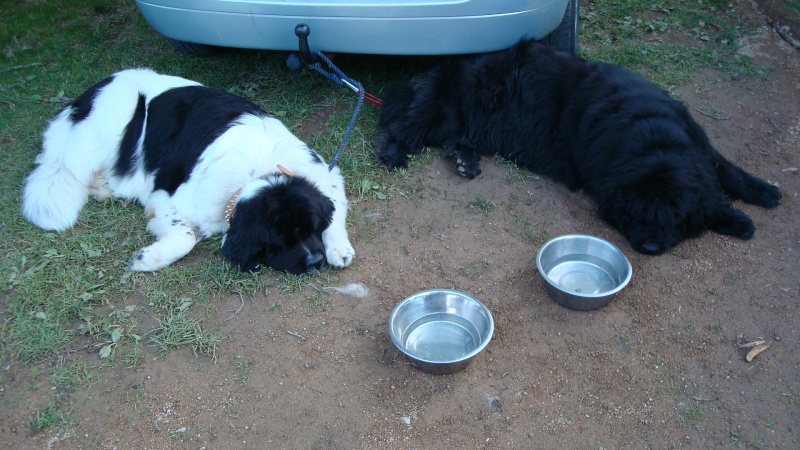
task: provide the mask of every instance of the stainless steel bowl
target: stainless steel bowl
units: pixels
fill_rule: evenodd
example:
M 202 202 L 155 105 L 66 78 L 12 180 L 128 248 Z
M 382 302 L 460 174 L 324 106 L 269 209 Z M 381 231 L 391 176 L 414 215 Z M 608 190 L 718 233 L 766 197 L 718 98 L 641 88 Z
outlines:
M 626 256 L 615 246 L 609 242 L 594 236 L 573 234 L 560 236 L 546 242 L 537 253 L 536 262 L 539 271 L 545 281 L 546 290 L 552 299 L 561 305 L 574 310 L 592 310 L 604 306 L 629 283 L 632 275 L 632 267 Z
M 388 329 L 392 341 L 403 354 L 422 371 L 433 374 L 450 374 L 464 369 L 488 344 L 493 334 L 494 324 L 491 313 L 481 302 L 464 293 L 446 289 L 434 289 L 420 292 L 406 298 L 397 304 L 389 316 Z

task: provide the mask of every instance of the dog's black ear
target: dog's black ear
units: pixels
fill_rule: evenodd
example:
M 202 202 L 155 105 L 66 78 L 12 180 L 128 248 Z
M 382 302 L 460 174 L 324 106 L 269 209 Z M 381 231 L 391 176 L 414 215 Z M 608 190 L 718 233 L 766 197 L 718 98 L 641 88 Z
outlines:
M 223 239 L 221 250 L 225 257 L 244 271 L 255 271 L 259 269 L 259 264 L 267 257 L 266 253 L 278 236 L 273 236 L 271 230 L 256 222 L 248 220 L 242 216 L 243 211 L 235 211 L 241 214 L 237 217 L 234 213 L 230 227 Z
M 319 208 L 316 209 L 318 215 L 317 218 L 317 230 L 324 231 L 332 223 L 333 215 L 335 208 L 333 201 L 329 198 L 324 196 L 320 198 L 320 203 Z

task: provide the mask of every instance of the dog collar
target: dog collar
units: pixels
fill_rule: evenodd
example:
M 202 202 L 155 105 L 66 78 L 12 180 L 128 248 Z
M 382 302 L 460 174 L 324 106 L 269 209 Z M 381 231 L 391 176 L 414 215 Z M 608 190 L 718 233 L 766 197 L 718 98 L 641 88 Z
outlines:
M 283 166 L 281 164 L 277 164 L 276 168 L 277 167 L 279 171 L 290 177 L 294 177 L 295 175 L 294 173 L 287 169 Z
M 224 212 L 225 218 L 227 223 L 230 224 L 231 218 L 234 211 L 238 202 L 238 199 L 243 189 L 243 186 L 237 189 L 231 196 L 227 202 L 225 208 Z M 294 177 L 295 174 L 280 164 L 277 164 L 277 169 L 282 173 L 290 177 Z
M 238 202 L 238 198 L 241 193 L 243 189 L 243 186 L 237 189 L 231 196 L 227 202 L 224 211 L 225 215 L 225 219 L 228 224 L 230 224 L 230 220 Z

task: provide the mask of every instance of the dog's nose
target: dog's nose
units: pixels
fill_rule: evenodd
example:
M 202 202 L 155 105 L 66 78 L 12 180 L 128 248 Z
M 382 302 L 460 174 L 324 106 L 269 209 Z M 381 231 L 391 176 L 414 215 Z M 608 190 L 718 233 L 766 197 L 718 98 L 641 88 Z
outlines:
M 663 251 L 661 245 L 655 242 L 649 241 L 648 241 L 641 244 L 641 247 L 644 252 L 644 253 L 653 254 L 658 254 L 662 252 Z
M 307 272 L 314 273 L 320 270 L 325 261 L 325 256 L 321 253 L 312 253 L 307 256 L 306 260 L 306 264 Z

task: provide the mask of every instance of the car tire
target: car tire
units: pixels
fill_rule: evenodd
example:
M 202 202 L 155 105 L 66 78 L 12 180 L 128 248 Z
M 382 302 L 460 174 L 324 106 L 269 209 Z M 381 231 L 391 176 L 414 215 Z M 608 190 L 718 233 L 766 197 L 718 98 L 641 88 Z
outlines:
M 579 0 L 568 0 L 567 8 L 560 24 L 557 29 L 541 40 L 541 42 L 573 55 L 577 55 L 579 50 L 578 35 L 580 10 L 579 5 Z
M 189 42 L 175 40 L 173 39 L 167 38 L 168 43 L 175 49 L 180 52 L 196 56 L 210 56 L 219 52 L 219 47 L 212 46 L 204 44 L 200 44 Z

